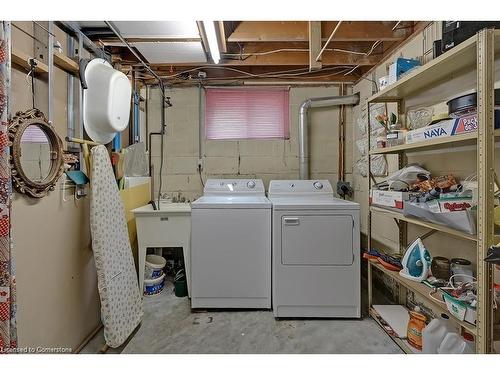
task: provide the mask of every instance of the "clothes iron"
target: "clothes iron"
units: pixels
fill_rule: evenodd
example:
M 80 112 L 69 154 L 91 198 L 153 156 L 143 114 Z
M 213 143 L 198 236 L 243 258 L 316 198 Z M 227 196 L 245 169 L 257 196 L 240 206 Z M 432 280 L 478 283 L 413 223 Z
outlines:
M 416 282 L 421 282 L 427 278 L 430 267 L 431 262 L 431 258 L 429 253 L 425 247 L 421 239 L 417 238 L 408 248 L 405 253 L 401 262 L 403 267 L 403 269 L 398 273 L 402 276 Z

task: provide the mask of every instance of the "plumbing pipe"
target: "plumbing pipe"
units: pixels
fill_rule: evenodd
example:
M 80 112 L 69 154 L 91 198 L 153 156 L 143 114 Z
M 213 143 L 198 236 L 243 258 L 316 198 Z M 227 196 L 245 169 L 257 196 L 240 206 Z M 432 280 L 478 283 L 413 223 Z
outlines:
M 357 105 L 359 102 L 359 94 L 353 94 L 355 95 L 343 96 L 319 97 L 306 99 L 301 105 L 299 111 L 299 178 L 304 180 L 309 178 L 309 170 L 308 131 L 308 112 L 309 108 L 338 106 L 343 105 Z
M 339 127 L 338 131 L 339 135 L 339 155 L 338 161 L 339 163 L 338 168 L 339 178 L 338 176 L 339 181 L 345 181 L 345 129 L 346 107 L 342 105 L 339 111 Z M 345 96 L 346 92 L 344 85 L 345 84 L 341 84 L 340 94 Z

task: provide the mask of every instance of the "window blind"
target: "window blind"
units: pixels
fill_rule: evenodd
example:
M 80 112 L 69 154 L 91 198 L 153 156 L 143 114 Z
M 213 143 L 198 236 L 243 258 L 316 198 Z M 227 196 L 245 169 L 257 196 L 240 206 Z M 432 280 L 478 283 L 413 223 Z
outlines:
M 207 88 L 205 92 L 205 130 L 206 138 L 211 140 L 234 139 L 289 139 L 289 88 Z

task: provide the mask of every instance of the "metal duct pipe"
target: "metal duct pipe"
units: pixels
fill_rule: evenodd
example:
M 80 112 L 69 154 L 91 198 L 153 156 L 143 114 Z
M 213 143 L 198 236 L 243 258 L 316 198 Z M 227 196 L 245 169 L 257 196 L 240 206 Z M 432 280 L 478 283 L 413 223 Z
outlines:
M 343 105 L 357 105 L 359 102 L 359 94 L 355 94 L 353 95 L 310 98 L 305 100 L 301 105 L 299 111 L 299 178 L 304 180 L 309 178 L 309 162 L 308 139 L 308 112 L 309 108 L 338 106 Z

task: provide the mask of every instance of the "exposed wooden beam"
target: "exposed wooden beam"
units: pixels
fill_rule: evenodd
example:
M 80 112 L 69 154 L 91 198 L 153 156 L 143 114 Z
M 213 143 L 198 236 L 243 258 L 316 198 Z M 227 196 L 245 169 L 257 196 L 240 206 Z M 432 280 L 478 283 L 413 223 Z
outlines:
M 28 61 L 31 57 L 31 56 L 17 49 L 13 48 L 11 52 L 11 59 L 12 63 L 18 66 L 23 68 L 28 71 L 32 68 L 31 67 Z M 37 64 L 35 69 L 35 73 L 42 74 L 48 74 L 49 70 L 47 64 L 39 60 L 35 59 Z
M 251 55 L 245 56 L 242 60 L 234 56 L 228 57 L 222 56 L 219 65 L 224 66 L 309 66 L 309 51 L 300 51 L 298 52 L 281 52 L 265 55 Z M 322 67 L 326 66 L 349 65 L 372 66 L 378 63 L 380 56 L 376 55 L 365 56 L 363 55 L 356 55 L 348 53 L 325 51 L 322 56 Z M 185 62 L 181 63 L 151 64 L 154 66 L 200 66 L 200 63 L 194 63 Z
M 335 40 L 342 41 L 379 41 L 395 41 L 404 39 L 411 34 L 411 31 L 401 27 L 393 30 L 395 22 L 371 21 L 343 21 L 342 26 L 335 35 Z M 322 22 L 322 34 L 328 36 L 333 31 L 337 24 L 334 20 L 327 22 Z
M 284 48 L 289 49 L 301 49 L 308 52 L 309 46 L 308 40 L 303 42 L 290 42 L 286 43 L 278 42 L 268 42 L 264 43 L 258 42 L 228 43 L 228 52 L 237 54 L 241 51 L 243 54 L 248 53 L 257 53 L 282 49 Z M 332 40 L 328 46 L 327 51 L 333 49 L 339 49 L 356 52 L 365 53 L 371 49 L 373 42 L 369 41 L 364 41 L 360 42 L 354 41 L 340 41 Z M 378 54 L 382 53 L 382 44 L 374 50 L 373 54 Z M 391 44 L 395 42 L 384 42 Z
M 228 39 L 229 42 L 293 42 L 308 41 L 308 23 L 305 21 L 242 21 Z M 365 21 L 352 21 L 348 22 L 344 21 L 342 27 L 334 38 L 338 41 L 374 41 L 401 40 L 405 38 L 407 34 L 405 29 L 400 29 L 392 30 L 393 22 Z M 322 40 L 325 41 L 337 24 L 337 21 L 324 21 L 322 24 Z
M 312 81 L 339 82 L 351 82 L 357 78 L 354 74 L 345 76 L 343 69 L 325 69 L 321 71 L 309 72 L 307 65 L 300 67 L 296 67 L 302 69 L 300 75 L 296 75 L 297 71 L 292 72 L 292 75 L 287 76 L 282 72 L 289 69 L 276 66 L 265 67 L 261 66 L 244 66 L 238 67 L 238 71 L 234 71 L 225 69 L 219 65 L 213 65 L 210 67 L 200 67 L 199 70 L 204 71 L 207 75 L 207 79 L 204 83 L 209 83 L 215 79 L 219 79 L 250 80 L 272 80 L 276 81 L 283 80 L 297 80 L 297 82 Z M 174 67 L 158 66 L 154 68 L 158 75 L 172 82 L 184 81 L 189 82 L 198 82 L 198 76 L 197 71 L 188 72 L 179 77 L 177 74 L 193 69 L 191 66 L 180 66 Z
M 309 70 L 312 71 L 316 70 L 321 69 L 322 65 L 321 60 L 316 62 L 316 56 L 320 53 L 321 47 L 321 21 L 309 21 L 308 29 L 309 37 Z
M 75 61 L 64 54 L 57 51 L 55 51 L 54 54 L 54 65 L 58 67 L 68 73 L 75 75 L 77 75 L 79 71 L 79 64 Z
M 225 65 L 268 65 L 286 66 L 309 65 L 309 52 L 281 52 L 275 54 L 259 56 L 249 56 L 244 60 L 225 60 L 221 63 Z M 344 65 L 376 65 L 381 57 L 374 55 L 367 56 L 359 55 L 355 55 L 348 53 L 324 51 L 321 61 L 323 67 L 327 66 Z

